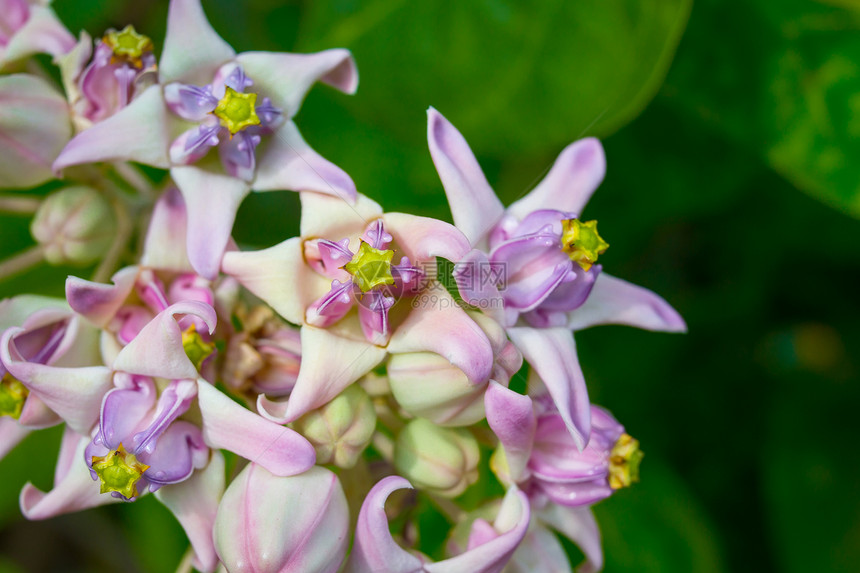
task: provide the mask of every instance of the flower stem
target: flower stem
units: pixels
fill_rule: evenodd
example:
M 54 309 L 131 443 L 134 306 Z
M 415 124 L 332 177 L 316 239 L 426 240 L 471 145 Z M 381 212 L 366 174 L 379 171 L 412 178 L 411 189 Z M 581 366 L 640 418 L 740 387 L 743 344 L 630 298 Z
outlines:
M 25 271 L 39 263 L 43 260 L 43 246 L 39 245 L 35 245 L 1 262 L 0 263 L 0 280 L 7 278 Z
M 143 175 L 137 167 L 125 162 L 117 162 L 113 164 L 116 175 L 130 187 L 142 196 L 149 198 L 153 197 L 153 190 L 151 182 Z
M 8 213 L 32 214 L 37 211 L 42 201 L 40 198 L 15 195 L 0 196 L 0 211 Z
M 133 226 L 124 205 L 115 199 L 113 202 L 114 210 L 117 220 L 117 228 L 116 239 L 94 273 L 92 279 L 95 282 L 106 282 L 116 269 L 120 261 L 122 255 L 132 234 Z

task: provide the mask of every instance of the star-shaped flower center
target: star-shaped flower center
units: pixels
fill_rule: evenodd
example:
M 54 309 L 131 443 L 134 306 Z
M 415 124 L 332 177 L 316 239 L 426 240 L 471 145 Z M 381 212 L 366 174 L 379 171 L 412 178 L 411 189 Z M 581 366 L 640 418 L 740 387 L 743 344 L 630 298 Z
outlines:
M 216 348 L 215 344 L 204 341 L 197 331 L 193 323 L 189 328 L 182 333 L 182 342 L 185 353 L 197 369 L 200 370 L 202 364 L 207 358 L 213 354 Z
M 600 236 L 597 231 L 597 220 L 582 222 L 578 219 L 569 219 L 561 221 L 563 231 L 561 236 L 562 250 L 567 253 L 571 260 L 577 263 L 583 270 L 588 271 L 597 260 L 599 255 L 603 254 L 609 246 Z
M 609 484 L 612 489 L 618 489 L 629 486 L 639 481 L 639 466 L 645 454 L 639 448 L 639 442 L 624 432 L 611 450 L 609 461 Z
M 92 456 L 92 467 L 101 481 L 100 493 L 118 492 L 128 500 L 138 496 L 137 484 L 146 470 L 150 467 L 138 461 L 134 455 L 127 452 L 121 443 L 117 450 L 112 451 L 106 456 Z
M 121 31 L 112 30 L 106 33 L 103 40 L 113 51 L 114 59 L 129 62 L 140 68 L 141 63 L 141 59 L 144 53 L 152 51 L 153 47 L 151 39 L 144 35 L 138 34 L 132 25 L 128 25 Z
M 19 419 L 25 402 L 29 393 L 26 387 L 18 380 L 6 373 L 0 382 L 0 417 L 4 416 L 8 416 L 14 419 Z
M 234 135 L 243 129 L 255 125 L 259 125 L 261 121 L 257 114 L 255 109 L 257 97 L 257 93 L 241 93 L 227 86 L 224 97 L 218 103 L 216 108 L 212 113 L 221 120 L 222 126 L 226 128 Z
M 393 250 L 383 250 L 375 249 L 362 240 L 358 253 L 342 268 L 353 276 L 353 281 L 363 293 L 367 292 L 382 285 L 393 285 L 395 282 L 391 272 L 391 262 L 394 254 Z

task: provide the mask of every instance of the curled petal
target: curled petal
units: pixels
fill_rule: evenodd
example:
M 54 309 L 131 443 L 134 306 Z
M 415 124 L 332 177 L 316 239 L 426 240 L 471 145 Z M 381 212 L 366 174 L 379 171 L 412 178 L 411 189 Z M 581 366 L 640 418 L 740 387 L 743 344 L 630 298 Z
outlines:
M 219 100 L 213 94 L 210 88 L 176 82 L 166 85 L 164 89 L 164 97 L 169 108 L 176 114 L 189 121 L 199 122 L 206 118 L 217 106 Z
M 509 478 L 515 483 L 522 480 L 531 454 L 537 423 L 534 413 L 531 399 L 506 388 L 495 381 L 491 381 L 485 396 L 485 404 L 487 421 L 503 447 Z
M 193 270 L 187 256 L 187 249 L 175 247 L 186 243 L 187 229 L 187 211 L 184 199 L 176 187 L 169 187 L 156 203 L 148 229 L 145 242 L 141 265 L 149 268 L 179 272 L 187 272 Z
M 218 149 L 222 165 L 226 173 L 245 181 L 253 181 L 256 167 L 256 148 L 261 140 L 260 135 L 244 132 L 240 132 L 220 145 Z
M 569 275 L 572 262 L 559 248 L 558 236 L 550 234 L 535 234 L 513 239 L 502 244 L 490 253 L 490 262 L 498 267 L 505 269 L 505 286 L 501 293 L 508 307 L 524 312 L 534 309 L 550 296 L 553 292 Z
M 31 2 L 29 8 L 29 17 L 23 25 L 9 40 L 2 55 L 2 59 L 8 62 L 14 61 L 38 53 L 45 53 L 55 56 L 60 56 L 75 48 L 75 39 L 59 20 L 56 15 L 50 8 Z M 8 1 L 3 6 L 4 10 L 8 9 Z M 0 67 L 6 62 L 0 61 Z
M 193 565 L 198 570 L 205 572 L 214 571 L 218 563 L 212 534 L 218 506 L 225 489 L 225 463 L 223 455 L 218 451 L 213 451 L 208 464 L 205 469 L 196 472 L 186 481 L 158 489 L 155 495 L 175 516 L 187 534 L 195 553 Z
M 388 213 L 383 216 L 386 228 L 393 236 L 396 246 L 415 264 L 430 261 L 435 262 L 435 257 L 441 257 L 456 263 L 464 258 L 471 249 L 471 245 L 465 235 L 452 225 L 436 219 L 401 213 Z
M 349 51 L 344 49 L 332 49 L 316 53 L 306 54 L 255 52 L 242 53 L 236 58 L 247 74 L 255 79 L 257 89 L 271 97 L 275 105 L 285 110 L 290 119 L 297 113 L 306 94 L 316 81 L 320 81 L 350 95 L 356 91 L 358 84 L 358 75 L 355 63 Z
M 580 214 L 594 191 L 603 180 L 606 169 L 605 153 L 598 139 L 586 138 L 573 143 L 562 151 L 549 173 L 530 193 L 509 207 L 508 212 L 521 220 L 532 212 L 542 209 L 550 209 Z
M 67 280 L 65 289 L 68 302 L 72 309 L 97 326 L 104 328 L 115 316 L 133 290 L 139 271 L 139 267 L 128 267 L 116 272 L 112 278 L 113 285 L 101 284 L 70 276 Z
M 31 429 L 18 423 L 19 422 L 6 416 L 0 418 L 0 461 L 19 443 L 30 433 Z
M 341 283 L 335 279 L 332 283 L 331 290 L 308 307 L 306 315 L 307 323 L 313 326 L 324 328 L 339 321 L 352 307 L 354 302 L 353 295 L 354 286 L 352 282 Z
M 205 445 L 200 429 L 195 425 L 183 420 L 179 420 L 172 423 L 158 438 L 157 446 L 151 453 L 141 454 L 141 461 L 150 466 L 146 473 L 146 477 L 152 484 L 149 490 L 154 491 L 164 485 L 180 483 L 191 477 L 195 469 L 204 468 L 209 460 L 209 448 Z
M 159 64 L 159 80 L 163 84 L 179 81 L 193 84 L 204 85 L 211 81 L 218 68 L 235 56 L 235 52 L 214 30 L 206 18 L 200 0 L 172 0 L 170 4 L 164 48 Z
M 462 134 L 446 119 L 432 107 L 428 111 L 428 141 L 432 157 L 446 192 L 455 224 L 466 236 L 470 243 L 477 245 L 490 231 L 503 216 L 504 208 L 487 181 L 480 166 Z
M 535 525 L 530 529 L 520 545 L 514 553 L 508 566 L 504 572 L 508 573 L 572 573 L 570 563 L 563 547 L 554 533 L 546 527 L 539 525 Z
M 100 440 L 107 449 L 117 449 L 121 442 L 131 451 L 132 445 L 128 440 L 136 430 L 143 425 L 155 402 L 157 394 L 154 382 L 149 378 L 118 373 L 115 378 L 116 388 L 112 389 L 105 396 L 101 407 L 99 434 Z
M 219 144 L 222 127 L 216 122 L 206 122 L 191 128 L 184 132 L 171 143 L 169 153 L 171 162 L 175 165 L 189 165 L 195 163 L 207 155 L 211 149 Z
M 203 380 L 198 379 L 198 401 L 202 417 L 203 433 L 206 442 L 210 447 L 229 450 L 264 467 L 275 475 L 288 476 L 305 472 L 313 466 L 316 458 L 314 448 L 307 440 L 292 430 L 269 421 L 245 409 Z
M 539 519 L 545 522 L 572 541 L 581 549 L 587 561 L 576 569 L 578 573 L 596 573 L 602 569 L 604 560 L 599 529 L 590 507 L 567 507 L 554 504 L 550 504 L 539 513 Z
M 590 408 L 585 382 L 576 353 L 576 348 L 572 333 L 565 328 L 536 329 L 527 327 L 508 328 L 509 336 L 528 362 L 538 374 L 546 386 L 575 443 L 580 451 L 586 446 L 591 431 Z
M 584 304 L 569 314 L 568 328 L 578 330 L 601 324 L 622 324 L 650 330 L 673 332 L 686 332 L 686 325 L 682 317 L 661 297 L 649 290 L 601 272 L 596 280 L 589 296 Z

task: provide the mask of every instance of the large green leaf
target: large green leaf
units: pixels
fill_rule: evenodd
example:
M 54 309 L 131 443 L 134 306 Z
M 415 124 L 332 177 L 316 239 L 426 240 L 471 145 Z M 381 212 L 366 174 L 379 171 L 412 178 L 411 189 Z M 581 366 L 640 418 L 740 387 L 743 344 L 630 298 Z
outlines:
M 434 105 L 466 133 L 472 145 L 496 154 L 552 151 L 586 133 L 606 135 L 635 117 L 658 90 L 686 22 L 691 0 L 544 0 L 520 4 L 509 0 L 410 2 L 403 0 L 336 0 L 327 2 L 307 2 L 298 47 L 305 51 L 342 46 L 353 50 L 363 79 L 359 94 L 350 104 L 356 113 L 399 134 L 402 139 L 415 142 L 423 138 L 426 106 Z

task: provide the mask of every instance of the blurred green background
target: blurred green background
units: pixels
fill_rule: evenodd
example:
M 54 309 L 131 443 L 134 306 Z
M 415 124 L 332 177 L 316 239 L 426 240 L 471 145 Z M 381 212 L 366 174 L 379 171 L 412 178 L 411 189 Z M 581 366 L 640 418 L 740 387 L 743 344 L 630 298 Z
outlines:
M 612 247 L 601 260 L 606 271 L 657 291 L 681 311 L 691 330 L 684 336 L 647 333 L 623 327 L 599 327 L 576 336 L 592 399 L 612 410 L 647 451 L 640 484 L 597 506 L 609 571 L 666 572 L 857 571 L 860 567 L 860 465 L 857 442 L 860 244 L 860 3 L 850 0 L 513 0 L 359 1 L 205 0 L 211 23 L 237 50 L 310 51 L 343 46 L 353 50 L 362 80 L 357 94 L 349 98 L 324 87 L 313 89 L 295 121 L 313 147 L 349 172 L 361 190 L 387 208 L 450 219 L 443 191 L 427 151 L 425 109 L 434 105 L 462 131 L 506 204 L 525 193 L 541 178 L 565 144 L 588 134 L 603 138 L 609 173 L 584 214 L 595 219 Z M 178 524 L 151 496 L 130 506 L 104 508 L 43 523 L 24 523 L 17 509 L 17 493 L 26 479 L 48 488 L 59 434 L 53 429 L 35 434 L 0 464 L 0 571 L 171 571 L 188 545 Z M 95 36 L 130 22 L 161 44 L 167 1 L 56 0 L 54 6 L 73 31 L 85 29 Z M 244 246 L 267 246 L 296 233 L 298 204 L 294 193 L 252 194 L 241 209 L 234 235 Z M 62 293 L 62 278 L 75 269 L 41 269 L 0 285 L 2 296 L 27 291 Z M 6 218 L 0 228 L 4 254 L 28 245 L 27 218 Z

